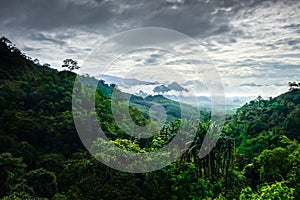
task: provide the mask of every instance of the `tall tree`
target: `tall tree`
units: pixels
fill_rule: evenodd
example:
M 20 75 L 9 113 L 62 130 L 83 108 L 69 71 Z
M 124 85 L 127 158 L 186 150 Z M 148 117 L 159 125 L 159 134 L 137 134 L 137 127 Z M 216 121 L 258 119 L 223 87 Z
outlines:
M 64 68 L 66 67 L 71 71 L 76 70 L 81 68 L 78 66 L 78 62 L 76 60 L 70 59 L 66 59 L 62 62 L 65 63 L 61 66 Z

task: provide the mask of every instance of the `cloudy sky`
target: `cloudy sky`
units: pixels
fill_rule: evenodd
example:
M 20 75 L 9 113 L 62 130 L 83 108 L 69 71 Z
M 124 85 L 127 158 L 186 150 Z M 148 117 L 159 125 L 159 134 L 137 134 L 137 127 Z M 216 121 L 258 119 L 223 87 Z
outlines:
M 98 75 L 104 72 L 110 75 L 126 78 L 134 78 L 145 81 L 157 81 L 167 84 L 175 81 L 189 89 L 202 86 L 206 79 L 202 72 L 209 69 L 214 68 L 218 74 L 214 79 L 220 79 L 224 85 L 226 96 L 275 96 L 288 90 L 287 81 L 300 81 L 300 1 L 296 0 L 271 1 L 261 0 L 134 0 L 30 0 L 26 1 L 18 0 L 2 0 L 0 10 L 0 34 L 7 37 L 28 56 L 39 59 L 43 63 L 49 63 L 54 68 L 60 68 L 63 59 L 68 58 L 76 59 L 82 67 L 93 65 L 98 55 L 100 66 L 104 58 L 113 60 L 109 67 L 104 66 L 97 72 L 91 70 L 92 75 Z M 122 32 L 145 27 L 156 27 L 176 31 L 169 37 L 165 35 L 158 40 L 150 40 L 157 36 L 150 31 L 149 35 L 145 37 L 145 32 L 138 37 L 124 38 Z M 147 50 L 139 46 L 140 38 L 157 44 Z M 121 55 L 115 48 L 116 44 L 124 50 L 132 45 L 131 51 Z M 188 38 L 195 40 L 198 44 L 191 42 Z M 179 32 L 184 38 L 177 38 Z M 142 88 L 135 87 L 135 92 Z M 107 45 L 103 49 L 103 42 Z M 88 66 L 83 72 L 87 72 Z

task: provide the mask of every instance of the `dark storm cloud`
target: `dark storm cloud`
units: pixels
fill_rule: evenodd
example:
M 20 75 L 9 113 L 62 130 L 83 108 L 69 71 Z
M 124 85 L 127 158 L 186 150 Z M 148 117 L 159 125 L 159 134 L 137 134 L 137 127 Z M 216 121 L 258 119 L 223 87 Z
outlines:
M 101 35 L 110 36 L 116 33 L 129 29 L 148 26 L 170 28 L 194 37 L 205 37 L 231 31 L 230 16 L 234 15 L 240 8 L 253 6 L 262 0 L 254 0 L 250 1 L 242 0 L 159 0 L 155 1 L 143 0 L 121 0 L 117 1 L 105 0 L 37 0 L 26 1 L 16 0 L 2 0 L 0 10 L 0 34 L 9 35 L 13 35 L 35 33 L 35 35 L 30 35 L 28 39 L 41 40 L 56 43 L 60 43 L 69 37 L 74 37 L 77 35 L 54 35 L 55 39 L 38 32 L 51 32 L 56 33 L 60 30 L 66 30 L 70 28 L 100 33 Z M 289 29 L 295 27 L 285 27 Z M 236 41 L 233 37 L 232 42 Z
M 224 19 L 221 18 L 217 20 L 211 17 L 210 14 L 214 10 L 212 6 L 202 2 L 195 5 L 197 6 L 192 7 L 188 4 L 184 4 L 177 8 L 173 8 L 167 5 L 161 6 L 157 12 L 153 12 L 149 17 L 145 19 L 144 24 L 146 26 L 155 26 L 168 28 L 176 30 L 184 33 L 191 36 L 199 35 L 204 36 L 215 34 L 225 31 L 228 29 Z M 220 25 L 221 22 L 225 24 Z
M 100 24 L 104 25 L 108 23 L 110 18 L 113 13 L 112 10 L 114 6 L 111 2 L 100 3 L 96 3 L 92 4 L 92 1 L 86 2 L 82 1 L 82 3 L 75 3 L 81 1 L 53 0 L 50 1 L 46 0 L 20 1 L 11 1 L 6 0 L 1 1 L 0 14 L 1 27 L 2 26 L 9 29 L 21 29 L 48 30 L 60 28 L 66 28 L 76 26 L 80 26 L 84 25 L 86 26 L 94 24 Z
M 154 26 L 169 28 L 182 32 L 189 35 L 197 35 L 208 36 L 214 34 L 219 34 L 229 30 L 228 20 L 223 12 L 213 15 L 211 14 L 217 8 L 228 5 L 233 5 L 234 1 L 223 1 L 194 1 L 189 0 L 183 1 L 148 1 L 144 0 L 136 1 L 105 1 L 87 0 L 83 1 L 75 0 L 54 0 L 12 1 L 5 0 L 1 1 L 0 14 L 0 27 L 11 30 L 46 31 L 57 29 L 64 29 L 77 27 L 93 29 L 99 29 L 99 31 L 108 34 L 117 29 L 125 29 L 137 27 Z
M 200 36 L 205 37 L 230 31 L 231 29 L 229 16 L 232 16 L 242 8 L 249 7 L 253 7 L 259 4 L 275 2 L 275 0 L 271 1 L 253 0 L 250 1 L 246 0 L 159 0 L 155 1 L 143 0 L 60 0 L 32 0 L 28 1 L 14 0 L 2 0 L 0 10 L 0 26 L 4 34 L 4 29 L 15 31 L 50 31 L 58 29 L 78 28 L 83 28 L 98 31 L 102 34 L 108 35 L 132 28 L 151 26 L 168 28 L 176 30 L 191 36 Z M 296 28 L 299 26 L 295 25 L 287 28 Z

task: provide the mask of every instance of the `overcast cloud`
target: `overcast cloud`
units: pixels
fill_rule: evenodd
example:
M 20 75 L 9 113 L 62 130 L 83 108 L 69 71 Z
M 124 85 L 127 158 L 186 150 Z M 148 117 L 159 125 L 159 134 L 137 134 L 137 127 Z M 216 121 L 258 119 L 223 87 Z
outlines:
M 300 3 L 296 0 L 275 1 L 257 0 L 161 0 L 154 1 L 146 0 L 121 0 L 117 1 L 105 0 L 32 0 L 25 1 L 17 0 L 2 0 L 0 10 L 0 34 L 7 37 L 29 56 L 40 59 L 41 63 L 49 63 L 55 68 L 59 68 L 64 58 L 75 58 L 81 65 L 98 44 L 117 33 L 135 28 L 148 27 L 159 27 L 172 29 L 183 33 L 197 40 L 217 68 L 224 83 L 226 95 L 257 95 L 274 96 L 286 91 L 288 81 L 300 81 Z M 154 51 L 150 53 L 145 51 L 120 58 L 115 64 L 120 65 L 120 70 L 115 67 L 113 75 L 120 76 L 127 67 L 145 67 L 159 64 L 171 66 L 182 75 L 180 84 L 186 84 L 192 80 L 202 79 L 194 75 L 192 68 L 187 67 L 188 63 L 183 57 L 197 50 L 196 46 L 186 43 L 179 43 L 176 47 L 176 51 L 180 53 L 182 57 L 174 56 L 171 52 Z M 200 64 L 204 62 L 201 57 L 195 57 L 192 62 Z M 152 77 L 158 76 L 163 71 L 147 70 L 152 72 Z

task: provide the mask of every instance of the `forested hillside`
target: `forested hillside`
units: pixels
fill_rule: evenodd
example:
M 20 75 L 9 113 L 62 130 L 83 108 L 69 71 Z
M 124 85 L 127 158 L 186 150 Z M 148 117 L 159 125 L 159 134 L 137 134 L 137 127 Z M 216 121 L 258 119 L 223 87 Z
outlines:
M 142 125 L 149 123 L 148 110 L 154 102 L 159 103 L 166 108 L 169 118 L 163 129 L 152 137 L 138 140 L 126 134 L 117 126 L 111 113 L 111 95 L 114 85 L 108 85 L 100 80 L 96 96 L 96 110 L 102 127 L 114 144 L 121 148 L 135 152 L 156 151 L 168 143 L 177 133 L 179 124 L 198 128 L 189 130 L 196 136 L 190 147 L 179 160 L 164 168 L 153 172 L 138 174 L 125 173 L 109 168 L 91 156 L 81 143 L 74 125 L 72 111 L 72 93 L 76 74 L 69 71 L 57 71 L 30 59 L 19 50 L 7 38 L 1 38 L 0 45 L 0 163 L 0 199 L 14 199 L 104 199 L 239 199 L 244 200 L 253 199 L 300 199 L 300 146 L 299 142 L 300 114 L 300 90 L 296 88 L 275 98 L 265 100 L 259 97 L 237 110 L 236 114 L 230 117 L 224 126 L 219 141 L 209 155 L 200 160 L 199 149 L 210 124 L 209 115 L 202 110 L 198 121 L 194 122 L 181 119 L 179 106 L 177 102 L 169 100 L 161 96 L 142 98 L 134 96 L 131 100 L 130 109 L 131 116 L 136 123 Z M 194 112 L 192 106 L 184 105 L 184 109 L 189 109 Z M 84 77 L 89 81 L 97 81 L 91 77 Z

